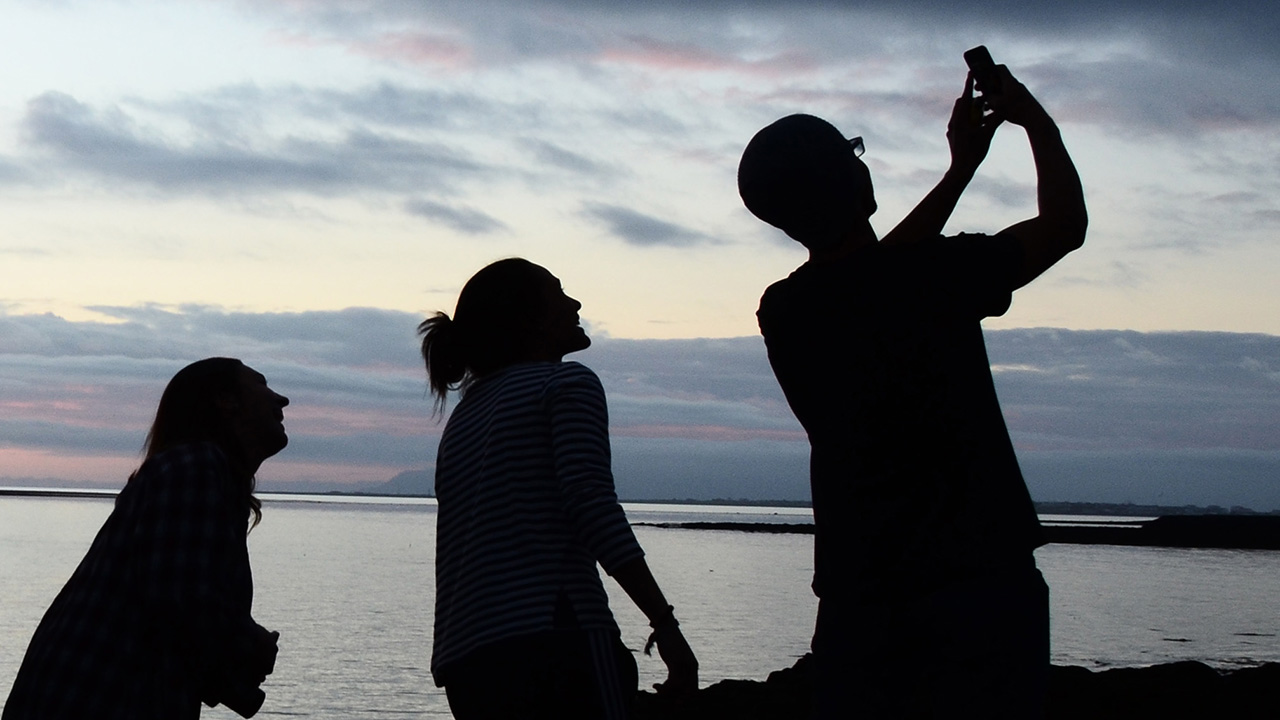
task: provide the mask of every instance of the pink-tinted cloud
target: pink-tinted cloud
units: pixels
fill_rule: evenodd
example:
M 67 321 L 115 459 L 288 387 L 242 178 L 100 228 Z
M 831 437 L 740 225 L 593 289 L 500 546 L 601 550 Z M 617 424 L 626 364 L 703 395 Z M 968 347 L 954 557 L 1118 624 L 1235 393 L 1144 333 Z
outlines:
M 360 486 L 384 482 L 409 467 L 385 464 L 323 462 L 319 463 L 291 460 L 284 454 L 265 462 L 258 474 L 258 488 L 266 493 L 274 489 L 289 489 L 344 488 L 350 490 L 361 490 Z
M 331 404 L 293 404 L 285 409 L 285 424 L 287 430 L 316 437 L 334 437 L 373 432 L 395 437 L 415 437 L 432 438 L 437 441 L 443 425 L 430 421 L 427 417 L 429 405 L 424 399 L 422 412 L 396 412 L 384 407 L 354 408 Z
M 350 47 L 358 53 L 379 59 L 414 65 L 429 65 L 452 69 L 461 68 L 471 63 L 474 57 L 473 47 L 453 37 L 425 32 L 413 31 L 385 32 L 373 40 L 354 42 Z
M 611 433 L 618 436 L 656 439 L 661 438 L 721 442 L 740 442 L 765 440 L 807 442 L 807 437 L 803 431 L 736 427 L 713 425 L 684 425 L 653 424 L 649 425 L 611 426 Z
M 639 35 L 627 35 L 622 38 L 624 42 L 601 51 L 597 59 L 604 63 L 638 66 L 657 70 L 685 72 L 731 72 L 750 75 L 787 76 L 811 72 L 821 67 L 817 59 L 798 51 L 789 51 L 768 56 L 758 60 L 748 60 L 740 56 L 689 43 L 670 42 Z
M 77 453 L 64 450 L 52 451 L 7 447 L 0 448 L 0 484 L 56 487 L 70 484 L 96 487 L 113 488 L 123 487 L 128 475 L 140 464 L 140 453 L 124 451 L 118 454 Z

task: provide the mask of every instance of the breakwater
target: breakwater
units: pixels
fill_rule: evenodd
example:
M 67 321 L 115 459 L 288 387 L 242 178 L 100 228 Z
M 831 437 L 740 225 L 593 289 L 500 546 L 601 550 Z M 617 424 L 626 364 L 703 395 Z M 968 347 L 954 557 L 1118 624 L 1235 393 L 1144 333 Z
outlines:
M 1195 548 L 1280 550 L 1280 515 L 1175 515 L 1146 520 L 1057 520 L 1043 524 L 1048 543 L 1056 543 Z M 786 533 L 813 534 L 814 526 L 810 523 L 677 522 L 635 524 L 655 527 L 700 530 L 719 530 L 761 533 Z

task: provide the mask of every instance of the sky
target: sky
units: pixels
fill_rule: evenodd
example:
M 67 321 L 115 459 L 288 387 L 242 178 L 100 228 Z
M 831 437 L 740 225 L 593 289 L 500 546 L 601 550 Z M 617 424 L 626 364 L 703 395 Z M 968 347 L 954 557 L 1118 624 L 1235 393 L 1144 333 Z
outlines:
M 964 84 L 963 50 L 985 43 L 1057 118 L 1083 179 L 1091 221 L 1086 245 L 1018 294 L 1008 314 L 984 323 L 1005 415 L 1034 497 L 1045 500 L 1280 506 L 1280 118 L 1280 7 L 1273 3 L 1107 2 L 606 2 L 590 0 L 428 2 L 137 0 L 0 3 L 0 359 L 0 485 L 119 485 L 134 465 L 164 382 L 185 363 L 209 355 L 241 356 L 294 401 L 286 413 L 292 444 L 259 473 L 263 489 L 360 489 L 429 474 L 439 434 L 415 348 L 414 325 L 429 311 L 452 311 L 461 283 L 489 261 L 518 254 L 548 267 L 577 299 L 596 346 L 575 357 L 599 371 L 609 394 L 618 486 L 624 497 L 803 499 L 808 448 L 769 372 L 753 315 L 762 289 L 804 261 L 804 249 L 748 214 L 736 194 L 736 160 L 756 129 L 793 111 L 817 114 L 865 141 L 880 207 L 872 225 L 886 233 L 943 175 L 947 113 Z M 1021 129 L 1005 126 L 946 231 L 994 232 L 1035 214 L 1034 167 Z

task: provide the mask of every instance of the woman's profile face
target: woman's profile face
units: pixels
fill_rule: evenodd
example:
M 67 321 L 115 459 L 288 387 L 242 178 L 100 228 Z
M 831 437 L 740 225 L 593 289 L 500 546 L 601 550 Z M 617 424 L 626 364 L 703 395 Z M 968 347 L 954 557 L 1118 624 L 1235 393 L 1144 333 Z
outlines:
M 260 461 L 277 453 L 287 445 L 288 439 L 283 423 L 283 408 L 289 404 L 288 398 L 277 393 L 269 387 L 266 379 L 262 374 L 247 366 L 241 366 L 238 379 L 238 399 L 235 404 L 231 420 L 236 431 L 259 457 L 251 458 Z
M 588 348 L 592 342 L 581 326 L 578 312 L 582 307 L 581 303 L 566 294 L 559 279 L 548 271 L 540 268 L 544 276 L 540 281 L 544 299 L 545 315 L 539 324 L 541 346 L 544 350 L 544 359 L 559 361 L 565 355 Z

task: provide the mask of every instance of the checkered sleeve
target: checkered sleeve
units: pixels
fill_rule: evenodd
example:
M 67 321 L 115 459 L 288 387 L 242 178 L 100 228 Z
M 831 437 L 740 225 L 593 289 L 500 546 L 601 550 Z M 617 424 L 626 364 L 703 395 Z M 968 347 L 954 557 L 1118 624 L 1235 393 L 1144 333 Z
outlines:
M 189 680 L 206 703 L 233 705 L 243 695 L 261 695 L 257 687 L 263 673 L 256 650 L 263 630 L 251 619 L 252 583 L 246 542 L 248 507 L 244 492 L 238 492 L 225 456 L 213 445 L 198 445 L 165 453 L 148 484 L 142 522 L 137 523 L 137 575 L 144 604 L 151 613 L 162 642 L 168 643 L 184 667 L 173 669 Z

